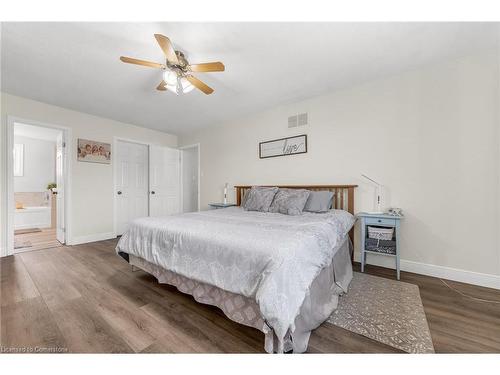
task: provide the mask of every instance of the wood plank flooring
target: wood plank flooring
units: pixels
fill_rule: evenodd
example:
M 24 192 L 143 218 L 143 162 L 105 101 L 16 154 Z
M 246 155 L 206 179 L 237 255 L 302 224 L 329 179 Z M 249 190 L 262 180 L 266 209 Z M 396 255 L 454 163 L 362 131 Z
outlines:
M 107 353 L 181 353 L 192 352 L 215 353 L 263 353 L 264 336 L 260 331 L 240 325 L 226 318 L 218 308 L 197 303 L 191 296 L 180 293 L 173 287 L 158 284 L 155 278 L 141 271 L 132 272 L 131 267 L 114 253 L 116 239 L 82 245 L 27 252 L 0 259 L 1 271 L 1 301 L 0 346 L 3 351 L 28 347 L 44 351 Z M 402 280 L 419 285 L 436 352 L 450 353 L 457 352 L 500 352 L 500 305 L 469 300 L 449 289 L 439 279 L 402 272 Z M 310 353 L 390 353 L 398 350 L 370 339 L 329 324 L 322 324 L 311 336 L 309 347 Z M 450 282 L 462 291 L 483 298 L 500 300 L 500 291 Z M 394 278 L 394 271 L 368 265 L 367 272 L 382 277 Z

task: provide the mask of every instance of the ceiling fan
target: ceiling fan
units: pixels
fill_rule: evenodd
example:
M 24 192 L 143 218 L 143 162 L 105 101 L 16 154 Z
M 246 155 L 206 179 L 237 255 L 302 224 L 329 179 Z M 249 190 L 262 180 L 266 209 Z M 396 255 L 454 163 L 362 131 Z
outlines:
M 189 64 L 182 51 L 175 51 L 169 38 L 160 34 L 154 34 L 155 37 L 160 47 L 163 51 L 166 57 L 166 63 L 162 64 L 123 56 L 119 57 L 122 62 L 161 69 L 163 72 L 163 79 L 156 88 L 158 91 L 170 91 L 176 94 L 188 93 L 195 87 L 207 95 L 213 93 L 213 89 L 197 78 L 192 75 L 192 72 L 216 72 L 225 70 L 224 65 L 220 62 L 214 62 L 195 64 Z

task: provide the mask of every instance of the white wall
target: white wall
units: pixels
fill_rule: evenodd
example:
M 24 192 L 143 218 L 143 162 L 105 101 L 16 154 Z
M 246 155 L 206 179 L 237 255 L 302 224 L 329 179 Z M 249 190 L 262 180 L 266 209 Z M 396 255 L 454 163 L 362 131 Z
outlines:
M 56 142 L 32 138 L 15 135 L 14 139 L 14 143 L 19 143 L 24 145 L 24 171 L 23 176 L 14 177 L 14 192 L 43 192 L 47 190 L 47 185 L 52 182 L 55 182 L 55 154 Z
M 212 201 L 221 201 L 224 183 L 237 184 L 357 184 L 355 207 L 357 212 L 372 209 L 373 188 L 359 177 L 363 172 L 388 186 L 391 206 L 402 207 L 405 214 L 402 243 L 403 268 L 422 271 L 424 264 L 431 265 L 429 273 L 443 272 L 443 276 L 472 282 L 473 278 L 482 279 L 477 283 L 500 287 L 499 220 L 499 129 L 498 119 L 499 97 L 499 63 L 497 51 L 480 55 L 449 61 L 275 109 L 180 138 L 180 144 L 201 143 L 201 194 L 202 208 Z M 258 159 L 258 142 L 301 133 L 308 133 L 308 154 L 265 159 Z M 309 126 L 294 130 L 287 129 L 287 117 L 301 112 L 309 112 Z M 382 264 L 388 263 L 379 257 L 368 260 Z
M 71 131 L 72 137 L 70 144 L 72 151 L 70 159 L 71 169 L 71 193 L 72 201 L 71 226 L 70 240 L 77 242 L 103 238 L 113 235 L 113 180 L 112 165 L 78 162 L 76 156 L 76 143 L 78 138 L 94 140 L 112 144 L 115 136 L 166 146 L 177 146 L 177 137 L 172 135 L 71 110 L 23 98 L 1 93 L 1 111 L 2 139 L 0 153 L 2 159 L 0 192 L 2 213 L 0 227 L 4 232 L 4 225 L 6 217 L 5 186 L 5 172 L 6 162 L 5 139 L 7 123 L 7 116 L 14 116 L 19 118 L 68 127 Z M 0 243 L 4 246 L 5 240 L 5 234 L 1 233 Z

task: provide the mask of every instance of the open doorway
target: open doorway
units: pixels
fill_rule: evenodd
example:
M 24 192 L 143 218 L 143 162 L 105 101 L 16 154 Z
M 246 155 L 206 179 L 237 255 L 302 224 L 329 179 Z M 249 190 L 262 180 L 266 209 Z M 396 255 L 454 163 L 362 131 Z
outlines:
M 200 207 L 200 148 L 198 143 L 194 145 L 186 146 L 180 148 L 181 152 L 181 182 L 182 186 L 181 190 L 182 194 L 182 213 L 199 211 Z
M 9 148 L 13 150 L 8 165 L 8 236 L 8 253 L 12 254 L 62 246 L 66 242 L 65 207 L 65 184 L 67 169 L 65 146 L 66 129 L 42 125 L 21 120 L 13 120 L 8 122 Z

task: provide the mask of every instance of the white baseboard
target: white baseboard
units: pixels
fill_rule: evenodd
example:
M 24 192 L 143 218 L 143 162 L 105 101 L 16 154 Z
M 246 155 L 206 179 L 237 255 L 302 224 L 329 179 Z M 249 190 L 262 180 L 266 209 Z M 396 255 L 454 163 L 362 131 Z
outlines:
M 470 271 L 442 266 L 422 263 L 400 259 L 400 267 L 401 271 L 404 271 L 456 281 L 496 289 L 500 289 L 500 275 L 487 274 Z M 385 267 L 395 268 L 394 261 L 395 259 L 376 255 L 374 256 L 370 256 L 368 263 L 369 264 Z M 355 260 L 359 262 L 361 258 L 359 253 L 355 253 Z
M 114 238 L 116 238 L 116 234 L 113 232 L 109 232 L 107 233 L 102 233 L 83 236 L 78 236 L 71 239 L 71 241 L 68 241 L 68 245 L 76 245 L 93 242 L 106 240 Z

